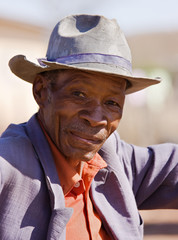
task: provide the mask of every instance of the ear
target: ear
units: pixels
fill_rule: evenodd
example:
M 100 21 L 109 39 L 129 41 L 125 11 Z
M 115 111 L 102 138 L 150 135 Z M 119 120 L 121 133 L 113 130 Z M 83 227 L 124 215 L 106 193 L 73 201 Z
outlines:
M 47 81 L 43 76 L 39 74 L 40 75 L 36 75 L 33 85 L 33 95 L 36 101 L 40 108 L 43 108 L 44 107 L 46 103 L 48 98 L 48 94 Z

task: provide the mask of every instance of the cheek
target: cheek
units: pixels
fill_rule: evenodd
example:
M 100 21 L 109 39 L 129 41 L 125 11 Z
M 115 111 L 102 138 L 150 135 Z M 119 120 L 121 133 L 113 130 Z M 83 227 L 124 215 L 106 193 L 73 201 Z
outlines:
M 67 99 L 68 100 L 64 99 L 63 99 L 55 103 L 54 110 L 55 114 L 67 119 L 68 118 L 72 118 L 70 117 L 74 115 L 79 111 L 79 107 L 81 108 L 81 106 L 79 106 L 76 104 L 72 101 Z
M 61 150 L 67 146 L 68 146 L 68 134 L 67 136 L 68 129 L 69 129 L 73 119 L 71 115 L 68 114 L 72 112 L 68 112 L 70 111 L 65 112 L 65 110 L 61 112 L 56 111 L 53 124 L 53 126 L 55 137 L 55 142 L 59 149 Z
M 43 124 L 47 132 L 55 144 L 57 144 L 59 140 L 59 136 L 60 120 L 60 116 L 58 112 L 53 106 L 54 105 L 50 105 L 50 107 L 43 112 L 44 114 L 43 113 L 44 119 Z
M 111 122 L 110 127 L 110 134 L 114 132 L 118 127 L 121 119 L 117 119 L 117 120 Z

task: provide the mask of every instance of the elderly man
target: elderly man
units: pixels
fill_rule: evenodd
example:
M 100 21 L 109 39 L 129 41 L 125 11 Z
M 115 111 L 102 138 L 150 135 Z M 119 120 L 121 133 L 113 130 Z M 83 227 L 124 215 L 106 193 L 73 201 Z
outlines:
M 51 34 L 46 59 L 39 59 L 38 65 L 31 62 L 21 55 L 16 56 L 10 60 L 9 64 L 13 73 L 24 80 L 33 83 L 33 91 L 34 97 L 39 107 L 39 111 L 26 123 L 18 125 L 10 125 L 2 135 L 0 142 L 0 230 L 1 239 L 62 240 L 66 239 L 75 240 L 101 239 L 138 240 L 143 238 L 143 224 L 137 209 L 178 208 L 178 146 L 170 144 L 160 145 L 144 148 L 133 146 L 120 140 L 116 130 L 122 117 L 125 95 L 142 89 L 153 84 L 157 84 L 159 80 L 135 77 L 131 76 L 131 60 L 130 51 L 124 36 L 115 20 L 110 20 L 100 16 L 78 15 L 66 17 L 58 23 Z

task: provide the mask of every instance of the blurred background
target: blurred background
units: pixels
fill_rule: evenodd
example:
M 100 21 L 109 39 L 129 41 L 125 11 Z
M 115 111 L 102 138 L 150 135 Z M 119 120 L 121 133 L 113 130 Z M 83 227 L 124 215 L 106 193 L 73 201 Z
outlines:
M 48 41 L 51 31 L 56 23 L 62 18 L 68 15 L 84 13 L 104 15 L 109 18 L 115 18 L 126 36 L 132 52 L 133 62 L 133 69 L 134 75 L 152 77 L 162 77 L 162 82 L 158 85 L 127 96 L 123 118 L 118 130 L 122 138 L 127 142 L 143 146 L 166 142 L 173 142 L 178 143 L 178 111 L 177 107 L 178 97 L 178 0 L 151 0 L 147 1 L 141 0 L 75 0 L 33 0 L 29 1 L 21 0 L 8 0 L 0 2 L 0 111 L 1 115 L 0 120 L 0 135 L 10 123 L 18 123 L 26 121 L 39 109 L 33 99 L 31 85 L 28 83 L 19 79 L 11 73 L 8 67 L 8 62 L 10 58 L 17 54 L 23 54 L 30 60 L 36 62 L 36 58 L 45 57 Z M 171 211 L 162 211 L 140 212 L 145 221 L 145 239 L 153 239 L 178 239 L 178 211 Z

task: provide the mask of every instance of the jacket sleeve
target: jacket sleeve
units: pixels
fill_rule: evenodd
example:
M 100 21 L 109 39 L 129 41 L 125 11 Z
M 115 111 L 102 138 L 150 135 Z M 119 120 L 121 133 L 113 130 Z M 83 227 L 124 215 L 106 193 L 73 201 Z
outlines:
M 121 161 L 124 171 L 129 181 L 131 186 L 139 209 L 178 209 L 178 145 L 166 143 L 166 144 L 155 145 L 147 147 L 140 147 L 125 143 L 125 142 L 120 140 L 119 136 L 116 131 L 111 138 L 116 138 L 109 141 L 112 142 L 112 148 L 110 148 L 110 151 L 115 151 L 115 155 L 116 161 Z

